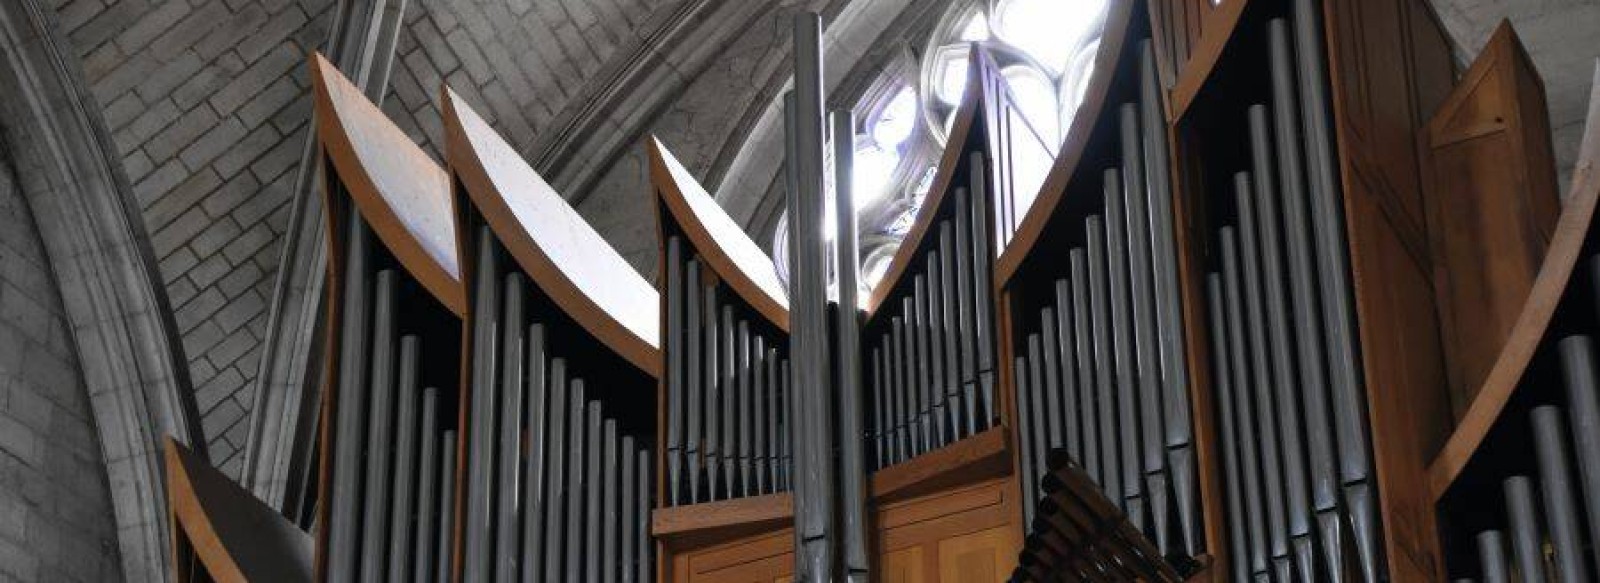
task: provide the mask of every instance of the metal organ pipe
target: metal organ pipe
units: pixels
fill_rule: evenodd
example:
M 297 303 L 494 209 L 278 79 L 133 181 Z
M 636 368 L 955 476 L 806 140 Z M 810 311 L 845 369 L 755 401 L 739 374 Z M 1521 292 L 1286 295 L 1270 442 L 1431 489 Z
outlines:
M 467 453 L 468 473 L 462 495 L 466 504 L 465 522 L 462 530 L 465 536 L 463 556 L 463 580 L 468 582 L 487 581 L 492 572 L 490 557 L 493 535 L 491 518 L 494 490 L 492 482 L 494 469 L 493 442 L 497 416 L 496 373 L 499 367 L 497 346 L 501 299 L 497 282 L 501 272 L 492 232 L 486 226 L 478 228 L 475 272 L 476 294 L 472 319 L 472 373 L 470 387 L 471 413 L 468 417 Z
M 1245 304 L 1245 321 L 1250 343 L 1251 384 L 1245 385 L 1255 400 L 1255 416 L 1266 505 L 1269 548 L 1274 576 L 1279 580 L 1288 580 L 1291 576 L 1288 546 L 1288 528 L 1283 497 L 1282 458 L 1275 407 L 1273 403 L 1273 367 L 1267 355 L 1269 350 L 1261 279 L 1260 246 L 1257 237 L 1257 220 L 1250 199 L 1253 190 L 1250 174 L 1241 172 L 1234 175 L 1234 197 L 1238 219 L 1240 266 Z
M 363 581 L 382 581 L 384 576 L 388 510 L 391 452 L 389 448 L 393 435 L 393 398 L 396 363 L 394 358 L 396 327 L 395 309 L 397 290 L 396 274 L 391 270 L 383 270 L 377 274 L 375 287 L 374 318 L 369 396 L 365 491 L 363 498 L 363 510 L 360 576 Z
M 339 392 L 336 398 L 334 456 L 331 480 L 327 577 L 332 582 L 354 581 L 356 576 L 359 544 L 357 540 L 362 457 L 366 406 L 365 391 L 368 368 L 367 357 L 370 305 L 369 271 L 370 233 L 363 220 L 351 209 L 346 220 L 344 280 L 342 284 L 339 377 Z
M 1108 169 L 1103 172 L 1103 198 L 1105 202 L 1105 271 L 1109 280 L 1110 320 L 1116 405 L 1116 415 L 1112 422 L 1120 449 L 1121 473 L 1119 480 L 1122 491 L 1112 493 L 1118 504 L 1135 524 L 1142 524 L 1144 513 L 1143 465 L 1150 460 L 1142 459 L 1138 420 L 1140 412 L 1138 379 L 1135 367 L 1133 326 L 1129 292 L 1127 221 L 1124 194 L 1118 170 Z
M 1293 351 L 1293 324 L 1290 320 L 1279 225 L 1280 214 L 1277 204 L 1279 193 L 1274 185 L 1275 175 L 1268 126 L 1268 114 L 1264 105 L 1256 104 L 1248 108 L 1248 125 L 1254 174 L 1254 206 L 1262 270 L 1262 289 L 1265 299 L 1277 424 L 1282 443 L 1285 509 L 1294 564 L 1304 581 L 1312 580 L 1316 571 L 1310 534 L 1310 505 L 1306 483 L 1298 391 L 1296 363 Z
M 521 273 L 511 272 L 504 277 L 502 334 L 502 364 L 499 408 L 501 413 L 497 448 L 498 468 L 496 484 L 497 502 L 494 514 L 495 526 L 494 574 L 497 581 L 516 581 L 521 556 L 517 538 L 521 528 L 520 513 L 524 511 L 520 506 L 524 501 L 519 499 L 520 449 L 523 428 L 521 422 L 523 386 L 525 379 L 525 282 Z

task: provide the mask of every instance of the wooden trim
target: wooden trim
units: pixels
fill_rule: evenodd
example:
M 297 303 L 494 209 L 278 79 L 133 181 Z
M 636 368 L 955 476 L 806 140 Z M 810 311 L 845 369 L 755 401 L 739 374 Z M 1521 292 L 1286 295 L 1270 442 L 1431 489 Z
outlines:
M 459 315 L 465 312 L 466 300 L 461 281 L 448 179 L 446 173 L 318 52 L 310 58 L 318 142 L 348 191 L 354 205 L 402 266 L 446 308 Z
M 1203 15 L 1198 41 L 1189 47 L 1191 50 L 1168 96 L 1170 119 L 1181 119 L 1212 75 L 1249 4 L 1249 0 L 1228 0 Z
M 923 495 L 1011 474 L 1011 459 L 1007 427 L 1002 425 L 990 429 L 904 462 L 878 470 L 871 476 L 870 493 L 873 502 L 878 505 Z
M 1091 79 L 1080 106 L 1073 119 L 1065 140 L 1041 189 L 994 265 L 995 289 L 1004 288 L 1016 274 L 1042 235 L 1048 223 L 1066 196 L 1066 191 L 1089 144 L 1095 128 L 1107 107 L 1119 64 L 1126 58 L 1138 58 L 1136 47 L 1130 47 L 1127 38 L 1134 2 L 1112 2 Z
M 475 208 L 511 256 L 541 290 L 571 318 L 617 354 L 655 378 L 661 375 L 660 324 L 660 299 L 654 287 L 635 270 L 476 113 L 448 88 L 442 89 L 442 107 L 447 160 L 451 174 L 460 181 L 468 202 Z M 458 233 L 468 227 L 456 225 Z
M 696 548 L 745 536 L 789 527 L 793 520 L 793 495 L 788 492 L 688 505 L 654 509 L 651 518 L 651 535 L 670 549 Z
M 1588 120 L 1566 203 L 1524 309 L 1516 321 L 1501 352 L 1460 422 L 1427 470 L 1429 488 L 1435 501 L 1441 498 L 1459 476 L 1511 399 L 1549 327 L 1561 298 L 1568 286 L 1593 226 L 1597 200 L 1600 196 L 1600 112 L 1600 77 L 1591 92 Z
M 209 578 L 221 582 L 276 581 L 312 581 L 312 539 L 230 479 L 207 465 L 186 448 L 169 437 L 164 440 L 167 489 L 172 532 L 172 550 L 176 556 L 184 543 L 204 567 Z M 175 556 L 174 570 L 186 567 Z
M 650 162 L 650 176 L 658 198 L 667 212 L 665 217 L 658 211 L 658 225 L 670 219 L 682 230 L 691 246 L 701 255 L 707 268 L 715 273 L 741 298 L 776 327 L 786 333 L 789 329 L 789 308 L 787 294 L 778 278 L 771 260 L 727 214 L 666 148 L 658 138 L 651 136 L 647 143 Z

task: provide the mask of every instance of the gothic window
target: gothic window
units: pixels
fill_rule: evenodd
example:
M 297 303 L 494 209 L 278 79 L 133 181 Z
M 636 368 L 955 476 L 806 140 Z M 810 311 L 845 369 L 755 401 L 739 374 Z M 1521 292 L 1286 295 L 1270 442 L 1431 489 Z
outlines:
M 863 298 L 884 274 L 888 264 L 910 227 L 932 182 L 934 169 L 965 90 L 969 53 L 974 42 L 992 53 L 1024 117 L 1054 155 L 1066 133 L 1091 76 L 1108 0 L 968 0 L 954 2 L 933 28 L 925 48 L 905 66 L 888 66 L 857 104 L 858 123 L 852 183 L 861 241 L 861 289 Z M 773 252 L 781 279 L 787 282 L 788 221 L 781 216 L 774 234 Z M 1051 160 L 1039 160 L 1034 173 L 1046 173 Z

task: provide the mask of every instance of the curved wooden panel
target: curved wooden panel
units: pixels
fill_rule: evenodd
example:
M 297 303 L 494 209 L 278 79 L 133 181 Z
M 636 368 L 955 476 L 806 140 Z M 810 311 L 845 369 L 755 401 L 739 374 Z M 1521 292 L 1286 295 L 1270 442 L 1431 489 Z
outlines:
M 168 497 L 172 518 L 174 548 L 186 541 L 211 578 L 220 581 L 312 581 L 312 538 L 169 437 L 165 449 Z
M 1600 113 L 1600 75 L 1591 93 L 1586 127 L 1578 161 L 1573 171 L 1571 187 L 1553 237 L 1523 309 L 1507 337 L 1503 347 L 1462 419 L 1428 469 L 1429 486 L 1435 500 L 1441 497 L 1465 467 L 1511 398 L 1546 333 L 1592 230 L 1596 204 L 1600 197 Z
M 994 275 L 997 288 L 1005 286 L 1015 274 L 1040 238 L 1047 223 L 1063 200 L 1067 185 L 1074 175 L 1095 127 L 1105 110 L 1119 62 L 1128 54 L 1130 59 L 1137 56 L 1126 41 L 1135 2 L 1111 2 L 1090 83 L 1068 130 L 1067 136 L 1046 179 L 1009 243 L 996 261 Z
M 1197 17 L 1199 34 L 1186 47 L 1188 51 L 1183 62 L 1165 65 L 1177 72 L 1175 81 L 1170 89 L 1167 112 L 1170 120 L 1182 118 L 1216 68 L 1222 54 L 1246 10 L 1250 0 L 1235 0 L 1214 5 Z M 1188 23 L 1158 21 L 1155 26 L 1173 34 L 1183 34 L 1180 30 L 1187 29 L 1192 33 L 1195 27 Z M 1157 34 L 1156 38 L 1161 39 L 1163 35 Z M 1181 3 L 1190 0 L 1177 0 Z
M 456 248 L 456 236 L 447 174 L 328 61 L 319 53 L 312 56 L 311 65 L 318 140 L 356 206 L 386 247 L 431 294 L 455 314 L 464 314 L 466 305 Z
M 706 260 L 708 265 L 744 300 L 781 330 L 788 332 L 789 310 L 787 295 L 770 259 L 728 215 L 656 137 L 652 136 L 648 144 L 651 178 L 660 201 L 692 245 Z
M 473 204 L 507 250 L 534 282 L 580 325 L 628 361 L 657 378 L 661 370 L 659 298 L 656 289 L 626 262 L 611 246 L 474 111 L 446 87 L 442 106 L 445 130 L 447 163 Z

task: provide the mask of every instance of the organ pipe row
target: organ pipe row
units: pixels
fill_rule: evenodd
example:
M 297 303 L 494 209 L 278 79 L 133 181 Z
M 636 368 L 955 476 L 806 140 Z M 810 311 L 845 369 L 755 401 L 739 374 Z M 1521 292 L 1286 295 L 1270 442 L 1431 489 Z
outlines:
M 887 298 L 874 318 L 880 330 L 868 345 L 872 414 L 866 431 L 874 453 L 870 456 L 874 469 L 895 465 L 993 427 L 999 419 L 995 398 L 995 383 L 992 304 L 988 275 L 992 258 L 989 247 L 987 202 L 983 155 L 974 153 L 969 160 L 970 186 L 956 188 L 951 206 L 930 226 L 928 249 L 914 258 L 902 280 L 910 284 Z
M 647 521 L 650 505 L 652 455 L 611 411 L 623 405 L 603 398 L 610 386 L 589 386 L 559 354 L 568 351 L 529 308 L 538 302 L 523 273 L 503 265 L 502 253 L 490 228 L 482 226 L 475 235 L 474 362 L 468 455 L 463 574 L 464 580 L 579 581 L 651 581 L 652 566 Z
M 664 268 L 667 342 L 667 504 L 675 506 L 790 491 L 793 448 L 790 427 L 791 396 L 787 341 L 784 335 L 759 318 L 753 318 L 748 308 L 724 285 L 714 280 L 704 260 L 679 236 L 667 237 Z
M 392 267 L 373 272 L 369 232 L 361 219 L 352 215 L 347 222 L 346 287 L 343 333 L 349 349 L 342 353 L 340 375 L 350 390 L 341 391 L 333 428 L 336 435 L 330 505 L 328 571 L 331 579 L 439 580 L 448 572 L 449 537 L 456 436 L 455 430 L 441 430 L 441 391 L 435 387 L 421 388 L 423 339 L 417 334 L 404 333 L 402 288 L 417 285 Z
M 1163 152 L 1166 144 L 1159 108 L 1145 106 L 1158 98 L 1153 55 L 1147 41 L 1140 43 L 1139 102 L 1128 102 L 1108 111 L 1115 121 L 1118 167 L 1105 168 L 1099 175 L 1102 205 L 1082 218 L 1077 241 L 1068 251 L 1038 312 L 1013 324 L 1018 330 L 1034 330 L 1017 339 L 1012 366 L 1017 395 L 1023 485 L 1027 501 L 1041 498 L 1038 479 L 1046 473 L 1051 452 L 1063 451 L 1140 530 L 1153 539 L 1163 555 L 1194 556 L 1202 549 L 1192 430 L 1182 349 L 1183 328 L 1173 268 L 1176 264 L 1169 184 Z M 1036 522 L 1029 507 L 1026 522 Z
M 1232 566 L 1235 581 L 1270 575 L 1275 580 L 1303 580 L 1339 574 L 1349 555 L 1359 564 L 1358 580 L 1375 581 L 1379 579 L 1377 509 L 1371 480 L 1361 374 L 1355 370 L 1350 288 L 1339 195 L 1335 188 L 1325 109 L 1326 91 L 1320 79 L 1306 74 L 1307 58 L 1295 59 L 1296 51 L 1320 51 L 1310 3 L 1299 3 L 1293 11 L 1294 26 L 1282 18 L 1266 22 L 1271 102 L 1250 105 L 1245 111 L 1250 166 L 1233 174 L 1229 191 L 1213 195 L 1231 203 L 1233 222 L 1215 231 L 1219 248 L 1207 287 L 1212 333 L 1213 377 L 1223 430 L 1221 440 L 1228 505 L 1227 528 L 1232 548 L 1245 549 Z
M 1595 325 L 1587 317 L 1540 348 L 1535 358 L 1549 359 L 1558 372 L 1549 378 L 1549 387 L 1506 413 L 1493 438 L 1501 444 L 1532 443 L 1532 461 L 1509 460 L 1497 467 L 1482 466 L 1470 483 L 1477 491 L 1460 492 L 1458 505 L 1472 504 L 1474 520 L 1464 521 L 1456 561 L 1451 567 L 1456 576 L 1477 575 L 1475 580 L 1485 582 L 1530 581 L 1589 581 L 1600 569 L 1600 470 L 1600 367 L 1594 337 Z M 1600 255 L 1580 262 L 1571 285 L 1586 288 L 1581 297 L 1595 303 L 1593 313 L 1600 313 Z M 1509 455 L 1492 451 L 1487 455 Z

